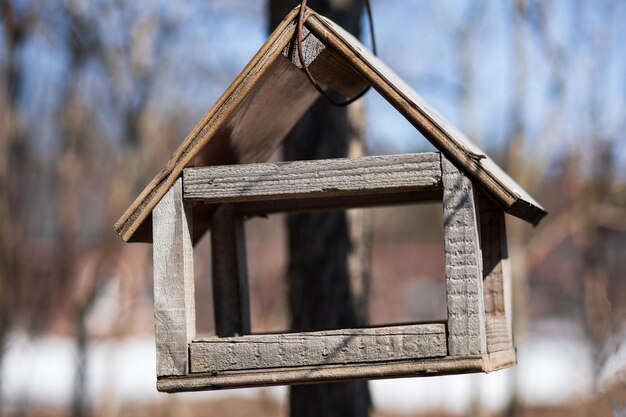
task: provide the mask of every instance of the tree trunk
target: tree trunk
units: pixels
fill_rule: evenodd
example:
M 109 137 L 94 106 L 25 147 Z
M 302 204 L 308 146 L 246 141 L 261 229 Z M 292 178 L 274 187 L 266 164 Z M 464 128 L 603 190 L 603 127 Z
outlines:
M 291 325 L 294 331 L 308 331 L 362 326 L 366 320 L 366 306 L 369 269 L 361 257 L 368 256 L 368 249 L 363 240 L 352 241 L 351 237 L 367 235 L 367 218 L 358 213 L 347 216 L 345 212 L 318 212 L 314 213 L 288 215 L 287 219 L 289 246 L 289 264 L 288 268 L 289 298 L 292 317 Z M 334 107 L 323 98 L 318 100 L 288 136 L 284 145 L 284 156 L 286 160 L 301 160 L 342 157 L 354 152 L 354 143 L 360 143 L 363 121 L 362 104 L 355 103 L 348 108 Z M 368 416 L 370 407 L 369 394 L 366 381 L 295 386 L 290 389 L 290 415 L 295 417 L 324 416 Z M 312 0 L 308 3 L 314 10 L 332 19 L 354 34 L 358 35 L 363 5 L 362 0 Z M 269 0 L 270 29 L 274 28 L 299 1 L 291 0 Z

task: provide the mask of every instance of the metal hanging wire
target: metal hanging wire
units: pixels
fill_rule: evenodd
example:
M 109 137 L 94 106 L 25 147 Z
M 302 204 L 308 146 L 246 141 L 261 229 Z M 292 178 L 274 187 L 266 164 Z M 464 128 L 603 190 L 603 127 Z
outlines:
M 322 96 L 333 105 L 340 107 L 344 107 L 349 105 L 364 96 L 369 90 L 371 86 L 369 85 L 360 93 L 357 95 L 344 101 L 337 101 L 334 99 L 320 86 L 311 73 L 305 61 L 302 46 L 302 35 L 304 23 L 307 0 L 302 0 L 300 8 L 296 35 L 297 39 L 297 52 L 304 72 L 311 83 Z M 371 36 L 372 48 L 374 55 L 376 55 L 377 51 L 374 28 L 373 17 L 370 0 L 364 0 L 367 13 Z

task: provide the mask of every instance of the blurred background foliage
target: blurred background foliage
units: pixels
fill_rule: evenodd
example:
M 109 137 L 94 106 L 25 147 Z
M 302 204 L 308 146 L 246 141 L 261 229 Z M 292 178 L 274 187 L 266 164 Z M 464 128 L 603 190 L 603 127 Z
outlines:
M 154 387 L 151 305 L 151 246 L 123 244 L 110 227 L 156 173 L 185 136 L 266 39 L 266 3 L 262 0 L 0 0 L 0 408 L 7 415 L 154 415 L 284 413 L 283 390 L 233 391 L 235 400 L 209 394 L 192 397 L 155 395 Z M 626 2 L 618 0 L 488 0 L 438 1 L 373 0 L 379 55 L 394 70 L 484 149 L 551 212 L 536 230 L 509 218 L 510 249 L 514 271 L 516 336 L 520 365 L 497 380 L 508 387 L 493 398 L 483 392 L 490 383 L 478 378 L 470 386 L 439 383 L 441 402 L 397 410 L 384 399 L 387 385 L 372 384 L 375 413 L 449 413 L 477 415 L 493 412 L 515 415 L 606 415 L 626 408 L 626 139 L 626 24 Z M 374 210 L 370 320 L 376 322 L 439 318 L 446 306 L 431 301 L 442 293 L 441 215 L 436 207 L 410 207 Z M 253 323 L 257 331 L 284 329 L 288 322 L 285 300 L 285 246 L 282 219 L 275 217 L 248 224 Z M 367 153 L 375 154 L 430 150 L 426 141 L 373 91 L 365 99 Z M 199 328 L 212 332 L 208 258 L 197 254 Z M 550 356 L 575 358 L 561 368 L 539 368 Z M 547 400 L 527 386 L 545 387 L 547 377 Z M 142 396 L 137 384 L 147 380 L 149 393 Z M 468 391 L 466 402 L 447 401 Z M 203 240 L 196 253 L 211 253 Z M 117 364 L 104 372 L 113 356 Z

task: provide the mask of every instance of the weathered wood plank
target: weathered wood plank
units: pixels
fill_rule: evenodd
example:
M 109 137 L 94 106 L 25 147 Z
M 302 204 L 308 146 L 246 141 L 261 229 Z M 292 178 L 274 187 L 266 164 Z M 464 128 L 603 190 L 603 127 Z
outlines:
M 180 377 L 167 377 L 159 378 L 157 382 L 157 390 L 166 392 L 195 391 L 245 387 L 330 382 L 334 382 L 358 379 L 372 379 L 445 375 L 478 372 L 491 372 L 515 365 L 516 361 L 514 348 L 490 354 L 456 357 L 433 358 L 376 363 L 354 364 L 324 365 L 273 369 L 270 373 L 266 370 L 234 371 L 228 371 L 216 374 L 204 373 L 195 373 Z
M 479 195 L 480 231 L 483 265 L 483 284 L 486 326 L 487 350 L 493 352 L 507 349 L 513 346 L 512 337 L 511 317 L 510 270 L 506 235 L 504 214 L 503 210 L 481 191 Z
M 509 213 L 532 223 L 536 224 L 547 214 L 544 208 L 538 203 L 477 146 L 436 111 L 392 70 L 358 41 L 355 37 L 333 22 L 317 14 L 311 14 L 305 25 L 330 48 L 336 49 L 337 53 L 353 66 L 362 76 L 437 148 L 468 175 L 482 185 Z
M 486 348 L 481 259 L 476 196 L 472 182 L 442 155 L 443 202 L 445 267 L 448 316 L 448 351 L 450 355 L 468 355 L 486 353 Z
M 232 205 L 226 204 L 219 207 L 212 216 L 211 223 L 212 275 L 214 311 L 216 334 L 221 337 L 250 334 L 250 319 L 245 235 L 242 220 L 236 214 Z
M 372 156 L 349 159 L 341 158 L 324 160 L 216 166 L 196 168 L 188 168 L 184 170 L 184 200 L 207 202 L 242 202 L 260 200 L 291 199 L 301 199 L 384 193 L 422 191 L 429 192 L 441 190 L 441 170 L 440 153 L 421 153 L 402 155 Z
M 191 209 L 184 205 L 182 197 L 182 181 L 178 179 L 153 210 L 153 220 L 154 305 L 155 329 L 157 364 L 157 375 L 184 375 L 189 371 L 188 354 L 188 344 L 195 336 L 194 272 L 193 267 L 192 223 Z
M 179 175 L 184 167 L 247 162 L 265 161 L 295 123 L 318 96 L 302 72 L 291 62 L 295 59 L 293 38 L 297 14 L 295 9 L 279 26 L 247 66 L 179 147 L 165 167 L 152 181 L 116 223 L 114 228 L 125 241 L 149 241 L 151 237 L 148 219 L 156 203 Z M 508 213 L 536 224 L 546 215 L 545 209 L 540 205 L 484 153 L 433 109 L 391 70 L 353 37 L 335 24 L 307 9 L 306 16 L 306 28 L 312 32 L 305 37 L 305 53 L 313 75 L 323 83 L 339 90 L 357 91 L 369 83 L 435 145 L 442 152 L 488 191 Z
M 298 10 L 294 10 L 281 23 L 241 73 L 189 134 L 171 157 L 161 172 L 155 177 L 115 224 L 114 229 L 126 241 L 150 242 L 151 238 L 149 217 L 152 209 L 186 167 L 241 163 L 262 162 L 267 160 L 301 116 L 319 96 L 299 67 L 292 62 L 297 59 L 297 54 L 293 54 L 295 28 Z M 303 45 L 307 61 L 312 74 L 321 81 L 348 96 L 364 87 L 366 83 L 345 60 L 337 58 L 335 50 L 326 47 L 314 36 L 305 34 Z M 196 225 L 207 226 L 197 220 Z M 202 229 L 197 235 L 204 233 Z M 307 16 L 312 12 L 307 10 Z
M 364 363 L 446 356 L 445 324 L 420 324 L 389 327 L 286 334 L 256 335 L 242 337 L 201 339 L 192 342 L 190 349 L 192 372 L 209 372 L 213 373 L 226 371 L 291 367 L 332 364 Z

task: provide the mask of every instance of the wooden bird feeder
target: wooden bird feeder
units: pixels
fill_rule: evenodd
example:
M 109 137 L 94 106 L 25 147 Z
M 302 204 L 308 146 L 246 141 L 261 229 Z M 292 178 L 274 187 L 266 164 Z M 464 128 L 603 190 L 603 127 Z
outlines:
M 421 132 L 440 152 L 296 162 L 267 163 L 269 156 L 319 95 L 302 71 L 294 43 L 298 9 L 287 16 L 241 73 L 178 148 L 162 171 L 156 176 L 115 225 L 116 232 L 127 242 L 152 242 L 154 250 L 154 309 L 157 355 L 157 389 L 168 392 L 344 380 L 493 371 L 516 364 L 511 331 L 509 266 L 504 217 L 505 212 L 536 225 L 547 212 L 475 145 L 437 113 L 400 78 L 353 37 L 337 25 L 308 8 L 303 37 L 304 57 L 313 76 L 322 84 L 349 97 L 370 84 Z M 444 205 L 445 274 L 448 312 L 445 322 L 303 333 L 250 334 L 243 221 L 248 217 L 278 212 L 348 208 L 439 200 Z M 216 337 L 195 337 L 193 246 L 209 228 L 211 232 Z

